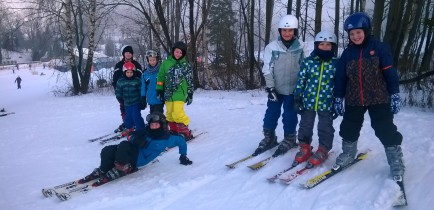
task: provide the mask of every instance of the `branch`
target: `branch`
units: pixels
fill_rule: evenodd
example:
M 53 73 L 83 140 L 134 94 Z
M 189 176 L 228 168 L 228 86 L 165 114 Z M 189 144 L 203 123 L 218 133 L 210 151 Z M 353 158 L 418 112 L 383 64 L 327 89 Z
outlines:
M 434 75 L 434 70 L 427 72 L 425 72 L 425 73 L 413 78 L 399 81 L 399 84 L 406 84 L 410 83 L 417 82 L 432 75 Z

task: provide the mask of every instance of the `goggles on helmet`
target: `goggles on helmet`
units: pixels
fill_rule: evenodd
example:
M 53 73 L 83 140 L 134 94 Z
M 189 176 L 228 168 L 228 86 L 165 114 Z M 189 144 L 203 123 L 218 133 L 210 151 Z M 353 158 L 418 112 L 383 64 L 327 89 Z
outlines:
M 149 123 L 154 122 L 158 122 L 163 119 L 162 118 L 160 115 L 156 114 L 148 114 L 146 117 L 146 121 Z

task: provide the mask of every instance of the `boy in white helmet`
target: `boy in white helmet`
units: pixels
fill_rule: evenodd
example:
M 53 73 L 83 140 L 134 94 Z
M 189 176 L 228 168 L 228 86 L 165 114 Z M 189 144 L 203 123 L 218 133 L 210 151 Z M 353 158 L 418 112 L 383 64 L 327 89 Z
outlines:
M 281 110 L 283 105 L 283 111 L 282 118 L 284 133 L 284 138 L 276 151 L 273 155 L 275 157 L 285 153 L 290 149 L 296 147 L 296 127 L 298 122 L 297 113 L 294 109 L 294 97 L 293 92 L 295 88 L 301 61 L 304 57 L 303 52 L 304 43 L 297 38 L 298 32 L 298 21 L 296 17 L 292 15 L 286 15 L 281 18 L 278 28 L 279 36 L 277 39 L 266 46 L 264 54 L 264 65 L 262 70 L 266 83 L 266 90 L 268 93 L 267 109 L 263 121 L 263 127 L 264 139 L 260 142 L 258 147 L 252 155 L 255 156 L 278 145 L 275 133 L 278 120 L 281 114 Z
M 334 53 L 337 48 L 337 39 L 334 33 L 327 31 L 321 31 L 315 36 L 314 45 L 314 49 L 309 57 L 305 58 L 302 62 L 295 92 L 294 91 L 296 109 L 301 116 L 298 133 L 299 144 L 300 148 L 295 157 L 293 165 L 297 165 L 302 162 L 308 161 L 307 167 L 311 168 L 320 164 L 328 158 L 328 153 L 332 147 L 334 135 L 333 120 L 337 116 L 333 111 L 333 104 L 334 76 L 336 69 L 336 61 Z M 318 123 L 317 127 L 318 131 L 319 145 L 317 151 L 313 154 L 311 145 L 316 115 L 318 115 Z

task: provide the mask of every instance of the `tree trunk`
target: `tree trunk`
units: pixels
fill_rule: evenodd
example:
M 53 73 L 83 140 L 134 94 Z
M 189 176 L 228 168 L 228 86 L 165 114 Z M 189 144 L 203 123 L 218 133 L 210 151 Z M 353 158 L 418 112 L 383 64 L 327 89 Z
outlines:
M 73 84 L 73 94 L 76 95 L 79 93 L 80 89 L 79 77 L 78 76 L 74 50 L 73 45 L 73 23 L 71 15 L 72 11 L 72 4 L 71 0 L 67 0 L 64 4 L 65 10 L 65 17 L 66 23 L 65 21 L 66 31 L 67 47 L 69 56 L 69 60 L 71 68 L 71 72 Z
M 374 7 L 373 24 L 373 35 L 376 37 L 381 38 L 381 27 L 383 19 L 384 10 L 385 0 L 376 0 L 375 3 Z
M 338 54 L 338 50 L 340 45 L 339 44 L 339 23 L 340 9 L 339 11 L 340 5 L 340 0 L 336 0 L 335 3 L 335 21 L 334 32 L 336 36 L 337 40 L 336 39 L 337 48 L 336 48 L 334 53 L 336 57 Z
M 266 3 L 266 12 L 265 29 L 265 47 L 270 41 L 271 27 L 273 12 L 274 4 L 274 0 L 267 0 Z
M 287 5 L 287 14 L 292 14 L 292 2 L 293 4 L 292 0 L 288 0 Z
M 82 79 L 81 82 L 81 93 L 85 94 L 88 93 L 90 76 L 91 71 L 93 64 L 93 60 L 95 45 L 94 39 L 96 28 L 96 0 L 90 0 L 89 23 L 89 30 L 88 34 L 89 44 L 87 54 L 88 52 L 86 66 L 84 70 L 84 74 Z
M 322 0 L 318 0 L 316 1 L 315 16 L 315 26 L 314 33 L 316 34 L 320 32 L 321 31 L 322 17 L 323 2 Z

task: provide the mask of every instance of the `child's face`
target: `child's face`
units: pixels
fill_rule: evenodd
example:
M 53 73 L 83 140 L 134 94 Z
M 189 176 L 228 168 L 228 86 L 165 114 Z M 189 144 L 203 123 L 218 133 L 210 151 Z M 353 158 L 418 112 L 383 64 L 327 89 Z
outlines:
M 152 122 L 149 124 L 150 128 L 154 130 L 155 129 L 159 129 L 160 127 L 160 123 L 156 122 Z
M 124 56 L 126 60 L 130 60 L 131 59 L 133 55 L 129 52 L 125 52 L 124 55 Z
M 126 70 L 126 76 L 129 78 L 133 77 L 134 73 L 134 70 Z
M 281 29 L 281 36 L 285 41 L 289 41 L 293 39 L 295 31 L 295 29 Z
M 331 51 L 332 49 L 332 43 L 328 42 L 320 42 L 318 46 L 319 49 L 322 50 L 327 51 Z
M 157 64 L 157 58 L 155 57 L 148 57 L 148 61 L 149 65 L 153 67 L 154 66 Z
M 354 29 L 349 32 L 350 39 L 355 45 L 359 45 L 362 44 L 365 38 L 365 35 L 363 29 Z
M 175 48 L 174 53 L 173 53 L 176 60 L 177 58 L 177 60 L 181 58 L 183 54 L 181 49 L 177 48 Z

